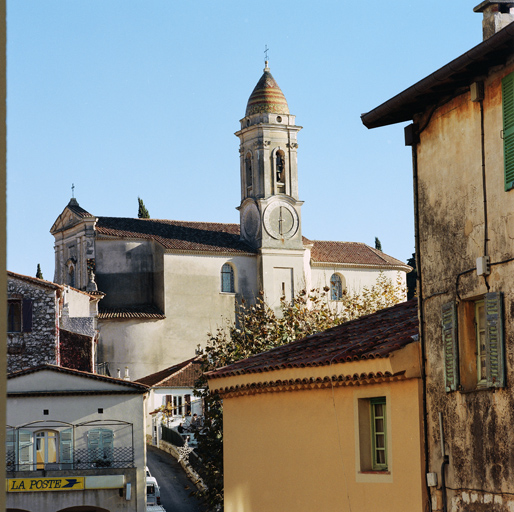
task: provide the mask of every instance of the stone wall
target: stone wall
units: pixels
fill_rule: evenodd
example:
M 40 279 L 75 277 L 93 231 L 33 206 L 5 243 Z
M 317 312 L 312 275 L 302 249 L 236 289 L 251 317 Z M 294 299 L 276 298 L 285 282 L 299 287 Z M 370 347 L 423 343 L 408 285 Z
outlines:
M 26 327 L 24 332 L 8 332 L 7 337 L 8 365 L 8 373 L 43 364 L 56 364 L 56 342 L 57 334 L 56 291 L 49 287 L 47 288 L 9 277 L 8 282 L 8 299 L 22 301 L 32 299 L 32 319 L 30 330 Z M 22 319 L 22 330 L 24 329 Z

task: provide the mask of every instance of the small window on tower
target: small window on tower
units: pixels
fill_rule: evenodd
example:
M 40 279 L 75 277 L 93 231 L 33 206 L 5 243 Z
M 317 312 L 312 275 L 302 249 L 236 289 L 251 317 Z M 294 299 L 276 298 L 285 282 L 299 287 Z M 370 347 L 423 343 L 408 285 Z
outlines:
M 249 152 L 246 156 L 245 161 L 245 176 L 246 182 L 247 196 L 251 195 L 253 182 L 252 167 L 251 155 Z
M 283 151 L 279 150 L 276 154 L 276 180 L 278 184 L 284 184 L 285 182 L 285 155 Z

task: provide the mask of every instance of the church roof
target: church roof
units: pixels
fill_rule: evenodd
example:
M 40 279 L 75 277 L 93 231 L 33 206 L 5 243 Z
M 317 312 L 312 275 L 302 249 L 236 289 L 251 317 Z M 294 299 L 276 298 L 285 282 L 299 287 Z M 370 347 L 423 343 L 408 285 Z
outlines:
M 266 67 L 262 76 L 255 87 L 248 101 L 245 115 L 249 116 L 253 114 L 264 113 L 289 114 L 289 109 L 284 95 L 277 83 L 269 71 L 266 62 Z
M 96 227 L 97 233 L 102 235 L 120 237 L 130 237 L 148 239 L 153 239 L 167 249 L 194 251 L 241 253 L 256 253 L 255 249 L 240 239 L 240 229 L 238 224 L 230 224 L 149 219 L 139 219 L 108 217 L 99 217 Z
M 419 326 L 417 310 L 417 299 L 410 300 L 342 324 L 327 330 L 234 363 L 206 374 L 209 379 L 254 373 L 260 373 L 289 368 L 299 368 L 321 366 L 367 359 L 386 358 L 396 351 L 419 339 Z
M 85 210 L 81 207 L 80 206 L 75 198 L 71 198 L 69 204 L 68 202 L 67 208 L 80 217 L 84 218 L 93 217 L 95 216 L 91 214 Z
M 235 224 L 148 219 L 140 219 L 109 217 L 98 217 L 96 228 L 98 234 L 106 236 L 154 240 L 165 248 L 175 250 L 209 252 L 225 252 L 237 254 L 257 253 L 257 251 L 246 242 L 240 239 L 240 224 Z M 311 245 L 311 258 L 314 263 L 323 264 L 371 265 L 384 268 L 391 267 L 400 267 L 409 268 L 405 263 L 365 244 L 356 242 L 324 241 L 314 241 L 304 238 L 304 243 Z
M 363 243 L 353 242 L 327 241 L 313 241 L 313 246 L 311 250 L 311 257 L 314 262 L 319 263 L 328 263 L 353 264 L 358 263 L 363 265 L 390 266 L 399 266 L 408 267 L 405 263 Z

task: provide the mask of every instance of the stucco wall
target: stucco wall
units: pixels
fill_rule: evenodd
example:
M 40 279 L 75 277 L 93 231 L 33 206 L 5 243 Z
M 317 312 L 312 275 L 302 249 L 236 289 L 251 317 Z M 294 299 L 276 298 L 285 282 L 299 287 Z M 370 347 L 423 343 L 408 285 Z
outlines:
M 514 510 L 514 466 L 513 443 L 514 401 L 512 390 L 514 359 L 514 263 L 504 261 L 514 257 L 514 191 L 504 192 L 501 86 L 501 78 L 514 70 L 512 62 L 505 71 L 497 69 L 485 79 L 484 120 L 485 175 L 487 216 L 487 251 L 493 264 L 487 281 L 473 270 L 477 258 L 486 254 L 485 243 L 486 231 L 482 166 L 480 104 L 471 101 L 469 91 L 435 110 L 426 129 L 421 134 L 417 153 L 418 161 L 420 224 L 420 243 L 423 307 L 426 323 L 428 433 L 430 470 L 438 472 L 442 461 L 438 412 L 443 413 L 446 447 L 450 460 L 447 470 L 449 510 L 461 511 Z M 504 328 L 506 351 L 507 385 L 506 389 L 475 389 L 445 393 L 443 345 L 441 327 L 441 306 L 447 302 L 479 298 L 488 291 L 504 293 Z M 441 491 L 433 491 L 433 510 L 441 510 Z M 462 331 L 459 335 L 459 343 L 467 343 Z M 421 126 L 428 118 L 419 120 Z
M 99 320 L 100 337 L 98 361 L 109 361 L 112 374 L 128 365 L 131 379 L 135 380 L 188 359 L 194 356 L 197 345 L 204 347 L 208 339 L 207 332 L 213 332 L 217 327 L 225 325 L 225 320 L 234 321 L 236 302 L 240 296 L 253 297 L 258 289 L 257 283 L 256 258 L 249 256 L 209 256 L 181 254 L 164 254 L 164 265 L 165 286 L 164 293 L 166 298 L 165 311 L 166 318 L 161 320 Z M 227 262 L 231 264 L 235 271 L 236 293 L 221 293 L 221 267 Z M 144 347 L 144 359 L 140 356 Z
M 297 512 L 317 510 L 330 511 L 377 511 L 422 510 L 422 477 L 420 423 L 420 384 L 418 378 L 407 381 L 355 387 L 345 387 L 266 393 L 224 399 L 225 512 L 268 512 L 290 510 Z M 362 473 L 358 466 L 358 399 L 386 396 L 389 439 L 389 473 Z

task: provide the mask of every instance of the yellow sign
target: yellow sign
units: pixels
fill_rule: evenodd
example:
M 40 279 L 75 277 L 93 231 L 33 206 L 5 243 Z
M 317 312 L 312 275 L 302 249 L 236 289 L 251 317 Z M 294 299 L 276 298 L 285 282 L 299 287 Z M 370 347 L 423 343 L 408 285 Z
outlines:
M 84 477 L 69 477 L 67 478 L 21 478 L 7 479 L 7 492 L 26 492 L 49 491 L 59 491 L 84 490 Z

